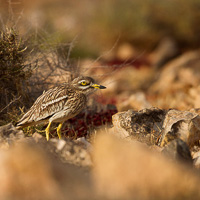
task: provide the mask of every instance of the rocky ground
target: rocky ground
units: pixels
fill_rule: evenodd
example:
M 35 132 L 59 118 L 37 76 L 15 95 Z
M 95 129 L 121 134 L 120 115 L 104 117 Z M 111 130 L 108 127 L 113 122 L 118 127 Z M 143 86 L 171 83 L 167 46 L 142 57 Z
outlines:
M 200 198 L 200 192 L 199 188 L 200 180 L 200 145 L 199 147 L 200 133 L 198 110 L 185 111 L 171 110 L 164 110 L 156 108 L 151 108 L 138 111 L 131 110 L 117 113 L 113 117 L 113 128 L 102 129 L 96 133 L 92 143 L 88 142 L 84 137 L 79 138 L 75 140 L 71 139 L 62 139 L 52 138 L 49 142 L 40 134 L 36 133 L 29 137 L 25 137 L 23 132 L 18 130 L 11 124 L 0 127 L 0 179 L 2 184 L 0 184 L 0 199 L 113 199 L 196 199 Z
M 32 134 L 27 135 L 21 130 L 17 130 L 11 123 L 0 127 L 0 199 L 53 199 L 133 199 L 200 199 L 200 114 L 199 105 L 200 95 L 199 91 L 200 79 L 199 73 L 200 55 L 198 50 L 185 53 L 173 59 L 171 58 L 178 55 L 174 49 L 174 56 L 169 53 L 174 46 L 164 41 L 159 48 L 145 59 L 136 62 L 137 66 L 132 63 L 125 67 L 114 68 L 109 66 L 108 58 L 104 58 L 104 62 L 107 67 L 98 67 L 103 65 L 98 60 L 86 69 L 91 61 L 85 61 L 81 63 L 83 73 L 96 77 L 100 74 L 104 74 L 102 81 L 108 88 L 87 106 L 87 110 L 71 120 L 69 125 L 65 125 L 63 129 L 63 139 L 58 140 L 53 130 L 51 134 L 51 139 L 47 142 L 44 135 L 35 130 Z M 32 77 L 32 81 L 41 73 L 37 71 Z M 59 69 L 58 74 L 63 72 Z M 50 76 L 53 82 L 54 78 Z

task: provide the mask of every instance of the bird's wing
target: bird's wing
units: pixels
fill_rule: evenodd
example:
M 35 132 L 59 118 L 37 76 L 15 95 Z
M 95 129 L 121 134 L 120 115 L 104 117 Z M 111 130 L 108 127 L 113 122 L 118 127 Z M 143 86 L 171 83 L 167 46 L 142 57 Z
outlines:
M 32 122 L 37 122 L 41 120 L 43 120 L 50 117 L 54 114 L 64 109 L 65 104 L 68 99 L 68 95 L 69 91 L 67 86 L 66 88 L 66 85 L 63 85 L 50 89 L 42 94 L 42 95 L 38 97 L 32 106 L 29 110 L 21 119 L 17 124 L 17 126 L 21 126 Z

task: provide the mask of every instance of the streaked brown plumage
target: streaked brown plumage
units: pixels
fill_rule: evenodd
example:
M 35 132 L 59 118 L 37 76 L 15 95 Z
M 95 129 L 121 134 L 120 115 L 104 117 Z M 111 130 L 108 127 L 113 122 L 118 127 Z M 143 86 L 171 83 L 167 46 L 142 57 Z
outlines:
M 63 122 L 77 115 L 85 106 L 87 102 L 87 96 L 91 93 L 97 89 L 104 89 L 105 87 L 101 85 L 95 84 L 93 79 L 89 77 L 85 77 L 81 76 L 81 77 L 76 78 L 70 83 L 65 83 L 57 87 L 50 89 L 37 98 L 37 99 L 29 110 L 18 122 L 16 128 L 22 128 L 27 126 L 41 124 L 39 123 L 49 122 L 49 123 L 46 129 L 46 137 L 49 141 L 49 133 L 50 127 L 52 122 L 60 122 L 60 123 L 57 129 L 57 133 L 60 139 L 61 137 L 61 129 Z

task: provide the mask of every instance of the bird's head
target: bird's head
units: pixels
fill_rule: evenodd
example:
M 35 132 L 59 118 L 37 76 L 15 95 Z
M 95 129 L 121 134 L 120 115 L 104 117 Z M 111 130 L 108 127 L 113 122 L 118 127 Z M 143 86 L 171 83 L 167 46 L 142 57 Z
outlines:
M 90 94 L 91 93 L 97 89 L 105 89 L 106 87 L 95 83 L 94 79 L 90 77 L 84 77 L 83 76 L 75 78 L 72 82 L 72 86 L 77 90 L 82 92 L 86 94 Z

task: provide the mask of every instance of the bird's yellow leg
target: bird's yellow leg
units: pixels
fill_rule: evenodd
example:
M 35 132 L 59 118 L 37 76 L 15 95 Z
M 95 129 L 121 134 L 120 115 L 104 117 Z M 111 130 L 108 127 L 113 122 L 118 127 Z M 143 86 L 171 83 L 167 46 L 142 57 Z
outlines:
M 46 129 L 45 128 L 46 136 L 47 142 L 49 140 L 49 136 L 51 123 L 50 121 L 49 123 Z
M 44 130 L 40 130 L 36 128 L 34 129 L 39 133 L 44 133 L 46 131 Z
M 61 138 L 61 130 L 63 123 L 60 123 L 57 128 L 57 134 L 59 138 L 60 140 Z

